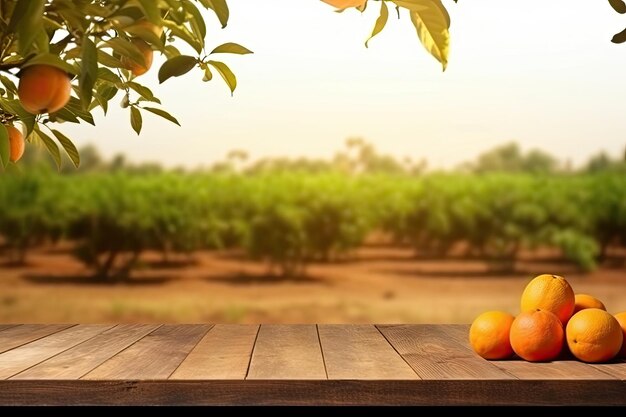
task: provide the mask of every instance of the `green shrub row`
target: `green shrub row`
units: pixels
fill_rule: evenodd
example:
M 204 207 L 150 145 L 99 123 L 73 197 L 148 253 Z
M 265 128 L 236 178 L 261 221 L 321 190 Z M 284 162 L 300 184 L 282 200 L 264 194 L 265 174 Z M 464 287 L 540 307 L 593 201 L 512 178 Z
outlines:
M 103 279 L 126 277 L 143 251 L 154 250 L 167 254 L 219 248 L 242 248 L 250 258 L 264 260 L 276 273 L 299 276 L 310 261 L 333 261 L 346 255 L 374 232 L 388 236 L 395 245 L 412 245 L 417 255 L 446 256 L 454 247 L 465 246 L 468 255 L 512 263 L 520 250 L 546 247 L 559 248 L 565 257 L 586 270 L 593 269 L 611 246 L 626 245 L 626 177 L 619 173 L 536 176 L 525 174 L 431 174 L 416 176 L 405 174 L 372 174 L 268 172 L 251 175 L 171 172 L 146 175 L 120 172 L 59 176 L 35 172 L 0 176 L 0 234 L 4 241 L 4 252 L 10 262 L 23 262 L 30 248 L 38 244 L 66 239 L 76 242 L 75 256 L 92 267 L 96 276 Z

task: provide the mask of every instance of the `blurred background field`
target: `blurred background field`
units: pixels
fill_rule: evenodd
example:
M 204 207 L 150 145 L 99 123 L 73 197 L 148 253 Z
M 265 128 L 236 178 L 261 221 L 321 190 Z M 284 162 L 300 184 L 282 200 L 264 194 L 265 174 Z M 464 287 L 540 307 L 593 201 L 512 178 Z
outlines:
M 576 167 L 540 150 L 523 151 L 514 143 L 505 144 L 447 171 L 429 169 L 427 161 L 384 155 L 363 139 L 351 139 L 331 159 L 277 158 L 254 159 L 243 150 L 234 151 L 205 169 L 165 169 L 156 164 L 131 164 L 121 155 L 105 161 L 94 147 L 82 149 L 82 168 L 57 171 L 33 145 L 16 172 L 7 172 L 0 176 L 0 322 L 198 322 L 291 323 L 304 322 L 349 323 L 370 322 L 467 323 L 486 308 L 518 311 L 519 295 L 529 279 L 544 272 L 566 276 L 577 292 L 588 292 L 604 301 L 610 312 L 626 311 L 626 163 L 622 155 L 598 154 Z

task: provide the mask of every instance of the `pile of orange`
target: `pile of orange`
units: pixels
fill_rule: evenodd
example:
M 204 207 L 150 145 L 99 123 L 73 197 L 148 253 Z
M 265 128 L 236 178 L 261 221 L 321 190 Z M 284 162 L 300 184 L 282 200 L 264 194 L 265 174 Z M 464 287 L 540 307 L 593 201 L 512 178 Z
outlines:
M 600 300 L 588 294 L 575 294 L 570 284 L 562 276 L 543 274 L 534 278 L 528 283 L 521 296 L 521 311 L 516 317 L 505 311 L 488 311 L 478 316 L 472 323 L 469 333 L 470 344 L 474 351 L 483 358 L 492 360 L 509 358 L 516 355 L 525 360 L 534 362 L 555 360 L 566 348 L 579 360 L 591 363 L 607 362 L 618 356 L 626 357 L 626 312 L 611 315 Z

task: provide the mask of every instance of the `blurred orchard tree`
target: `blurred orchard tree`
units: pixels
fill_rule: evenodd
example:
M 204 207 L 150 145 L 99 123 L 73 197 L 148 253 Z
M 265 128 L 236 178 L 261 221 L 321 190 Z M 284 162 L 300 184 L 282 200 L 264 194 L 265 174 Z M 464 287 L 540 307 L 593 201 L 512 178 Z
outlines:
M 137 78 L 151 69 L 155 50 L 167 58 L 157 71 L 160 84 L 172 77 L 182 76 L 195 68 L 201 72 L 203 81 L 209 81 L 218 73 L 233 93 L 237 86 L 237 78 L 226 63 L 213 59 L 216 54 L 251 54 L 250 50 L 239 44 L 230 42 L 219 45 L 205 45 L 207 23 L 200 9 L 212 10 L 223 29 L 230 18 L 226 0 L 0 0 L 0 170 L 19 160 L 23 154 L 26 143 L 42 144 L 60 167 L 62 147 L 77 168 L 81 157 L 73 141 L 58 129 L 64 123 L 94 123 L 92 112 L 99 107 L 106 114 L 111 100 L 122 93 L 122 107 L 129 109 L 131 127 L 139 134 L 142 128 L 143 116 L 147 112 L 179 125 L 176 118 L 159 106 L 161 102 L 151 90 L 139 82 Z M 392 8 L 399 19 L 407 14 L 422 44 L 445 70 L 448 62 L 450 16 L 441 0 L 321 0 L 342 12 L 350 7 L 363 12 L 369 4 L 380 4 L 380 13 L 364 46 L 385 28 Z M 621 0 L 608 0 L 618 13 L 626 13 L 626 4 Z M 626 42 L 626 30 L 614 36 L 613 43 Z

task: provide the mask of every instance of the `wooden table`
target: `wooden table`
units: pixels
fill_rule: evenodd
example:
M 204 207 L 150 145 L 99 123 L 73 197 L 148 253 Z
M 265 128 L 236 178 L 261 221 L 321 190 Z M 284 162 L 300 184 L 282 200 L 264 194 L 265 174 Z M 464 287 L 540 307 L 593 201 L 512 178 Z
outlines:
M 547 363 L 528 363 L 520 360 L 486 361 L 474 354 L 467 342 L 468 325 L 172 325 L 134 324 L 105 325 L 76 324 L 25 325 L 0 325 L 0 404 L 183 404 L 206 405 L 240 404 L 387 405 L 500 405 L 505 404 L 626 405 L 626 362 L 618 361 L 610 364 L 590 365 L 568 359 Z

